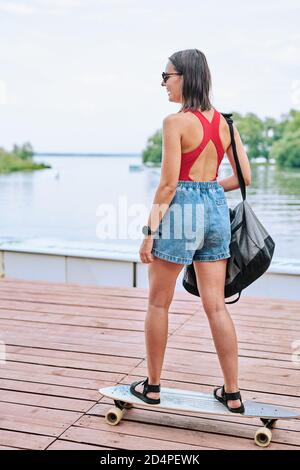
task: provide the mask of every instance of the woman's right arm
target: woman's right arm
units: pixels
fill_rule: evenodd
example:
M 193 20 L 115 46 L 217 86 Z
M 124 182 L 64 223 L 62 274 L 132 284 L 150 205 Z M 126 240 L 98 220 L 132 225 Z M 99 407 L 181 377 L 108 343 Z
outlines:
M 243 144 L 239 133 L 235 125 L 233 123 L 234 135 L 235 140 L 237 153 L 242 173 L 244 180 L 246 186 L 251 185 L 251 169 L 248 157 Z M 217 182 L 224 187 L 224 191 L 228 191 L 238 189 L 239 185 L 236 166 L 231 143 L 226 152 L 227 157 L 231 165 L 233 171 L 233 175 Z

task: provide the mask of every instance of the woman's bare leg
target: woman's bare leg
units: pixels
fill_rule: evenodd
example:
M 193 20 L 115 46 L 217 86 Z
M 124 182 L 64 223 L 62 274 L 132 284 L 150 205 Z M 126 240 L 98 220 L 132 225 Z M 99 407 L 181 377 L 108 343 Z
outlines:
M 238 347 L 235 329 L 233 322 L 225 304 L 224 293 L 224 288 L 226 272 L 226 264 L 227 260 L 207 261 L 193 261 L 197 279 L 197 284 L 201 297 L 202 303 L 208 319 L 217 353 L 224 378 L 225 391 L 229 393 L 238 391 Z M 241 406 L 240 400 L 229 400 L 228 405 L 233 408 Z M 218 396 L 222 392 L 219 389 Z
M 149 384 L 159 384 L 168 336 L 168 311 L 173 298 L 177 277 L 185 265 L 167 261 L 154 256 L 152 263 L 149 263 L 148 269 L 149 291 L 147 314 L 145 320 L 145 341 L 147 356 L 147 361 Z M 154 399 L 159 398 L 160 393 L 148 392 L 147 396 Z M 143 385 L 138 385 L 135 390 L 143 392 Z

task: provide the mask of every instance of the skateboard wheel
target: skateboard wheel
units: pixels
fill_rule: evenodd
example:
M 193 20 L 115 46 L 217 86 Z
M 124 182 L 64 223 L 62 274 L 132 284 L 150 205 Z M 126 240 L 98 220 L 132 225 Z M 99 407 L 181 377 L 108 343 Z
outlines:
M 270 444 L 272 436 L 272 434 L 271 430 L 265 427 L 262 427 L 258 429 L 255 434 L 254 440 L 257 445 L 261 447 L 266 447 Z
M 105 420 L 108 424 L 112 425 L 116 425 L 120 422 L 122 418 L 124 413 L 124 409 L 122 410 L 116 407 L 114 407 L 109 410 L 108 411 L 105 416 Z

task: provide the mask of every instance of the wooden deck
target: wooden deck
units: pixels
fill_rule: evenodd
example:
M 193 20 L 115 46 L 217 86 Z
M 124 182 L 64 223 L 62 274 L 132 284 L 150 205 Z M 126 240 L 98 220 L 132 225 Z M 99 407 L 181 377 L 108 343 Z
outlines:
M 2 279 L 0 283 L 0 315 L 1 327 L 0 340 L 6 344 L 6 363 L 0 365 L 0 449 L 156 449 L 172 450 L 231 449 L 269 450 L 278 449 L 300 449 L 300 420 L 278 420 L 270 447 L 265 449 L 254 446 L 253 435 L 260 423 L 258 419 L 242 419 L 238 416 L 222 417 L 199 416 L 181 412 L 158 412 L 145 408 L 129 410 L 118 427 L 105 424 L 104 415 L 113 402 L 98 394 L 98 388 L 119 383 L 129 383 L 146 375 L 144 336 L 144 319 L 147 303 L 147 289 L 117 288 L 9 280 Z M 300 302 L 249 298 L 244 297 L 236 304 L 228 306 L 236 326 L 239 342 L 240 386 L 244 400 L 249 399 L 300 409 L 300 353 L 292 361 L 292 354 L 296 352 L 294 341 L 298 341 L 298 352 L 300 348 Z M 162 386 L 209 392 L 217 385 L 222 385 L 222 377 L 206 317 L 199 299 L 187 293 L 176 293 L 169 314 L 169 338 L 162 376 Z

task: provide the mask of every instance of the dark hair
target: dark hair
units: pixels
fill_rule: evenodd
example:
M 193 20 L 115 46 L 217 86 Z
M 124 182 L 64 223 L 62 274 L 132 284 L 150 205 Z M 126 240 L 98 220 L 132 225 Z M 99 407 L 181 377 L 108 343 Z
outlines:
M 171 61 L 177 72 L 183 73 L 183 79 L 182 96 L 183 102 L 181 110 L 189 108 L 195 110 L 200 108 L 202 111 L 211 109 L 212 105 L 209 97 L 211 88 L 211 76 L 205 55 L 199 49 L 187 49 L 173 53 L 168 59 Z

